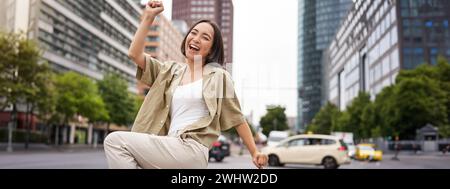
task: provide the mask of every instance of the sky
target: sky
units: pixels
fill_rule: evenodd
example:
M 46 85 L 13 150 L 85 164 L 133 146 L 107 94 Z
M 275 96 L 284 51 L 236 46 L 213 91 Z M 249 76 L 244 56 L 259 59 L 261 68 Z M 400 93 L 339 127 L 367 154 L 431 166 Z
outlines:
M 233 75 L 236 85 L 236 90 L 242 106 L 245 115 L 250 115 L 253 111 L 253 122 L 259 125 L 259 120 L 266 112 L 266 106 L 274 104 L 286 107 L 286 115 L 294 118 L 297 114 L 297 44 L 297 0 L 285 0 L 281 1 L 265 0 L 234 0 L 234 50 Z
M 234 39 L 233 76 L 236 92 L 241 103 L 241 107 L 245 116 L 253 115 L 251 121 L 258 126 L 260 118 L 266 113 L 266 105 L 280 105 L 286 108 L 286 113 L 288 117 L 297 117 L 297 91 L 296 93 L 297 82 L 297 0 L 285 0 L 281 1 L 265 0 L 233 0 L 234 8 Z M 165 8 L 164 14 L 169 20 L 171 17 L 172 0 L 163 0 Z

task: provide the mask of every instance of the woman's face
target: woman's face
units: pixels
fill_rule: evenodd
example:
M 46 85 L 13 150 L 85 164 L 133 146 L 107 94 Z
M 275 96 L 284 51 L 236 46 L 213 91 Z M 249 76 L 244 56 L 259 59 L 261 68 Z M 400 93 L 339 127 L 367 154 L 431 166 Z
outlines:
M 202 62 L 204 62 L 210 51 L 213 44 L 214 32 L 214 30 L 212 26 L 208 23 L 200 23 L 193 28 L 188 35 L 186 39 L 185 49 L 187 59 L 194 61 L 194 57 L 200 55 L 202 58 Z

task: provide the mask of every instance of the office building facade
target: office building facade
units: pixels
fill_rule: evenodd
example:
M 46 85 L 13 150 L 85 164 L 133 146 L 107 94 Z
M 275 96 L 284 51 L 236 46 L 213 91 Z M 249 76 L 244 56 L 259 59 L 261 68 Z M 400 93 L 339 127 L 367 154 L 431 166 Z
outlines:
M 329 61 L 327 65 L 329 71 L 328 76 L 328 86 L 329 100 L 344 110 L 358 94 L 360 90 L 371 94 L 372 100 L 384 87 L 394 84 L 399 71 L 403 69 L 412 69 L 423 63 L 436 64 L 437 56 L 441 55 L 450 58 L 450 35 L 449 31 L 450 9 L 450 1 L 444 0 L 425 0 L 421 1 L 403 0 L 389 0 L 363 1 L 355 1 L 354 6 L 347 16 L 341 27 L 338 31 L 329 48 L 327 56 Z
M 322 56 L 324 51 L 328 46 L 337 29 L 339 28 L 339 24 L 346 14 L 352 3 L 352 0 L 300 0 L 298 6 L 298 69 L 297 71 L 298 75 L 297 79 L 298 91 L 298 117 L 296 125 L 297 131 L 302 132 L 311 121 L 320 109 L 322 104 L 323 78 Z
M 128 82 L 130 92 L 137 93 L 137 82 L 135 78 L 136 66 L 128 57 L 128 48 L 139 25 L 139 19 L 142 11 L 138 5 L 131 0 L 29 0 L 7 0 L 0 3 L 2 20 L 2 29 L 9 32 L 15 32 L 24 31 L 29 39 L 36 39 L 43 51 L 43 57 L 56 72 L 73 71 L 95 80 L 101 80 L 105 74 L 110 72 L 118 74 Z M 97 128 L 79 121 L 70 122 L 70 126 L 54 127 L 52 133 L 55 144 L 72 143 L 94 143 L 98 135 L 98 143 L 102 140 L 104 128 Z M 129 128 L 110 125 L 110 130 L 125 130 Z M 19 108 L 19 112 L 25 111 Z M 83 138 L 78 140 L 75 138 Z
M 30 10 L 31 6 L 30 5 L 34 4 L 36 0 L 32 1 L 33 0 L 4 0 L 0 2 L 0 10 L 3 10 L 0 14 L 0 31 L 7 32 L 14 32 L 27 31 L 29 24 L 30 14 Z
M 142 11 L 137 4 L 130 0 L 100 0 L 96 1 L 82 0 L 65 1 L 63 0 L 41 0 L 37 26 L 33 29 L 36 33 L 36 37 L 45 50 L 44 56 L 51 64 L 55 70 L 62 71 L 75 71 L 98 80 L 102 79 L 104 74 L 108 72 L 113 72 L 118 74 L 128 81 L 131 91 L 137 94 L 135 74 L 136 66 L 128 57 L 128 48 L 139 25 L 139 18 Z

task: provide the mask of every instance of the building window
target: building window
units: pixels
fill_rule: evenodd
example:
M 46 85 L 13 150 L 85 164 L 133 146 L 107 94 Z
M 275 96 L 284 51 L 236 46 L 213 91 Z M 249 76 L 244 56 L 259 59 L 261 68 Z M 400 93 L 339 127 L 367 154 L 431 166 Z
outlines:
M 399 66 L 399 57 L 398 50 L 397 48 L 392 52 L 391 57 L 391 69 L 394 70 L 398 68 Z
M 397 26 L 394 26 L 391 31 L 390 34 L 391 40 L 391 44 L 389 45 L 394 46 L 398 41 L 398 33 Z
M 390 14 L 391 20 L 391 24 L 393 24 L 395 22 L 396 18 L 396 8 L 395 7 L 391 9 Z
M 391 69 L 390 67 L 389 56 L 388 56 L 384 58 L 382 64 L 383 62 L 382 66 L 382 70 L 383 76 L 387 75 L 390 71 Z
M 436 48 L 431 48 L 430 53 L 433 57 L 434 56 L 438 54 L 438 49 Z M 422 50 L 423 52 L 423 49 Z

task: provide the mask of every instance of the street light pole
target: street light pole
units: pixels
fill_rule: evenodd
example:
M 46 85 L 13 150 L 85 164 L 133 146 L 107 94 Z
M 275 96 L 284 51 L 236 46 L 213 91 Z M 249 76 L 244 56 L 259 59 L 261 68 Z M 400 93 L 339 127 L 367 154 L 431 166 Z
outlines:
M 12 104 L 12 111 L 10 117 L 11 118 L 8 124 L 8 141 L 7 152 L 13 152 L 12 141 L 12 137 L 13 133 L 12 132 L 14 126 L 15 128 L 15 123 L 17 123 L 17 116 L 16 103 L 15 100 Z M 17 81 L 16 80 L 18 76 L 18 68 L 15 68 L 13 77 L 13 81 Z M 8 91 L 11 95 L 12 90 L 11 88 L 8 88 Z
M 16 119 L 16 107 L 14 103 L 13 105 L 12 111 L 11 113 L 10 120 L 8 124 L 8 141 L 7 152 L 13 152 L 12 142 L 13 128 L 15 127 Z
M 8 141 L 7 152 L 13 152 L 12 141 L 12 131 L 13 127 L 12 129 L 13 122 L 11 120 L 8 124 Z
M 12 134 L 13 134 L 12 132 L 14 124 L 15 117 L 14 113 L 15 109 L 15 104 L 12 104 L 12 110 L 10 115 L 10 119 L 8 123 L 8 137 L 7 152 L 13 152 L 12 141 Z M 9 88 L 8 87 L 8 92 L 11 93 L 11 89 Z

